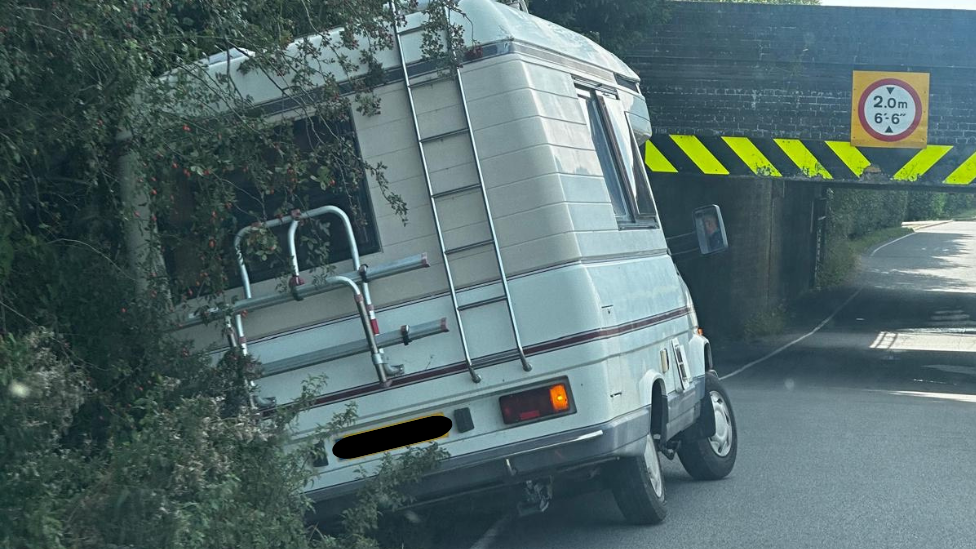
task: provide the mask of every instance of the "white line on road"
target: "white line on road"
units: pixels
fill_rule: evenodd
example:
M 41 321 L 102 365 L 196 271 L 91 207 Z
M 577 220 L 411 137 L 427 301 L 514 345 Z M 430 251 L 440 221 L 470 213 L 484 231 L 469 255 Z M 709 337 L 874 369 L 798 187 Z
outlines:
M 873 257 L 877 252 L 886 247 L 890 245 L 900 241 L 913 235 L 918 233 L 915 231 L 912 232 L 895 239 L 883 244 L 872 250 L 869 256 Z
M 885 243 L 872 250 L 869 256 L 873 257 L 877 252 L 886 247 L 920 232 L 925 229 L 946 224 L 951 223 L 955 220 L 949 220 L 945 221 L 941 221 L 919 226 L 913 229 L 913 232 L 902 236 L 898 238 Z
M 859 288 L 825 319 L 812 330 L 806 334 L 778 348 L 764 356 L 745 365 L 734 371 L 720 377 L 720 379 L 726 379 L 736 375 L 779 354 L 789 348 L 815 334 L 827 324 L 857 296 L 864 288 Z M 872 251 L 869 255 L 873 256 L 880 250 L 885 247 L 918 233 L 927 228 L 952 222 L 950 221 L 935 223 L 917 228 L 913 232 L 883 244 Z
M 857 296 L 864 288 L 859 288 L 825 319 L 812 330 L 806 334 L 778 348 L 764 356 L 747 364 L 728 374 L 719 377 L 724 380 L 740 373 L 762 362 L 779 354 L 785 350 L 815 334 L 829 322 Z
M 488 549 L 500 535 L 501 531 L 513 520 L 513 513 L 507 513 L 502 516 L 469 548 L 472 549 Z

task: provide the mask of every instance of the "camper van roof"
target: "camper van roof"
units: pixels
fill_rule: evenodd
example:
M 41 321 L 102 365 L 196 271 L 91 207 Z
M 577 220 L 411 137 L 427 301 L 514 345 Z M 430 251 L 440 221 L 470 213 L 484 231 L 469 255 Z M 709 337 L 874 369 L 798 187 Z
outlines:
M 512 41 L 556 53 L 604 70 L 609 70 L 629 80 L 638 81 L 638 76 L 617 57 L 586 37 L 520 10 L 518 4 L 511 6 L 495 0 L 460 0 L 459 5 L 460 13 L 452 13 L 452 22 L 463 28 L 463 38 L 466 46 Z M 245 74 L 235 69 L 249 57 L 250 51 L 235 48 L 227 52 L 218 53 L 200 61 L 211 74 L 223 73 L 231 75 L 237 87 L 253 99 L 254 105 L 282 98 L 281 90 L 287 86 L 286 78 L 273 78 L 281 82 L 270 82 L 272 77 L 254 72 Z M 404 54 L 409 64 L 422 61 L 419 33 L 404 38 Z M 345 72 L 336 64 L 324 60 L 319 67 L 323 72 L 331 73 L 341 82 L 364 73 L 365 67 L 354 73 Z M 377 58 L 385 69 L 399 67 L 399 58 L 393 50 L 377 51 Z M 406 16 L 407 24 L 402 30 L 419 27 L 426 16 L 416 11 Z M 334 29 L 328 33 L 333 43 L 340 43 L 339 36 L 341 29 Z M 294 42 L 287 48 L 300 58 L 299 42 Z M 322 42 L 323 35 L 307 37 L 315 46 Z M 339 50 L 354 58 L 356 52 Z
M 461 23 L 465 30 L 465 43 L 472 46 L 475 42 L 482 44 L 505 40 L 513 40 L 553 51 L 608 70 L 636 81 L 638 76 L 616 56 L 586 37 L 559 26 L 553 23 L 505 5 L 495 0 L 462 0 L 459 5 L 462 12 L 467 16 L 467 20 Z

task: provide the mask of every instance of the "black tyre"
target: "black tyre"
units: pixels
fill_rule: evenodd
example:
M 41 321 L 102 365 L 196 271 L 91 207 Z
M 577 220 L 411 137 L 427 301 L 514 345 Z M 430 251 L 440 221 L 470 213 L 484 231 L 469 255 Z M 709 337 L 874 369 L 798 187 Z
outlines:
M 653 439 L 648 435 L 643 456 L 622 458 L 608 467 L 610 485 L 615 501 L 627 521 L 632 524 L 641 525 L 657 524 L 663 521 L 667 515 L 664 482 L 658 453 Z
M 716 374 L 711 371 L 706 374 L 706 391 L 712 402 L 715 421 L 715 435 L 705 438 L 683 440 L 678 450 L 678 456 L 685 470 L 693 477 L 700 480 L 716 480 L 726 477 L 733 469 L 737 454 L 737 434 L 734 414 L 729 397 Z

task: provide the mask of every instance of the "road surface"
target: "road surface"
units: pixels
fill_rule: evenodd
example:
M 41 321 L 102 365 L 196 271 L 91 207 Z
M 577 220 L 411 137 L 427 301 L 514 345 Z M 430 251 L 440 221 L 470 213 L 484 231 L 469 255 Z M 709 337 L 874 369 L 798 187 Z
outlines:
M 626 526 L 608 491 L 590 493 L 554 503 L 547 513 L 506 523 L 478 547 L 540 549 L 673 547 L 678 548 L 976 548 L 976 222 L 955 222 L 929 227 L 864 256 L 861 271 L 853 286 L 812 299 L 796 333 L 763 345 L 731 348 L 726 358 L 716 351 L 720 374 L 725 375 L 808 332 L 860 288 L 860 292 L 819 331 L 774 356 L 726 379 L 739 425 L 739 453 L 736 468 L 728 479 L 715 482 L 693 482 L 677 461 L 664 463 L 670 517 L 657 527 Z

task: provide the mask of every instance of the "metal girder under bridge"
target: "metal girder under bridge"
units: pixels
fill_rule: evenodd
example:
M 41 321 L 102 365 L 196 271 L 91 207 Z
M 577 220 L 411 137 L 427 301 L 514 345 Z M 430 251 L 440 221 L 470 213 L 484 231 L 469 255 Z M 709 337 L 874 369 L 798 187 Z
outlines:
M 656 135 L 645 144 L 645 164 L 654 177 L 667 179 L 671 176 L 685 177 L 689 176 L 740 179 L 768 178 L 836 186 L 868 188 L 908 188 L 922 190 L 976 193 L 976 145 L 929 145 L 923 149 L 899 149 L 856 147 L 845 141 L 813 140 L 782 138 L 755 138 L 732 136 Z

